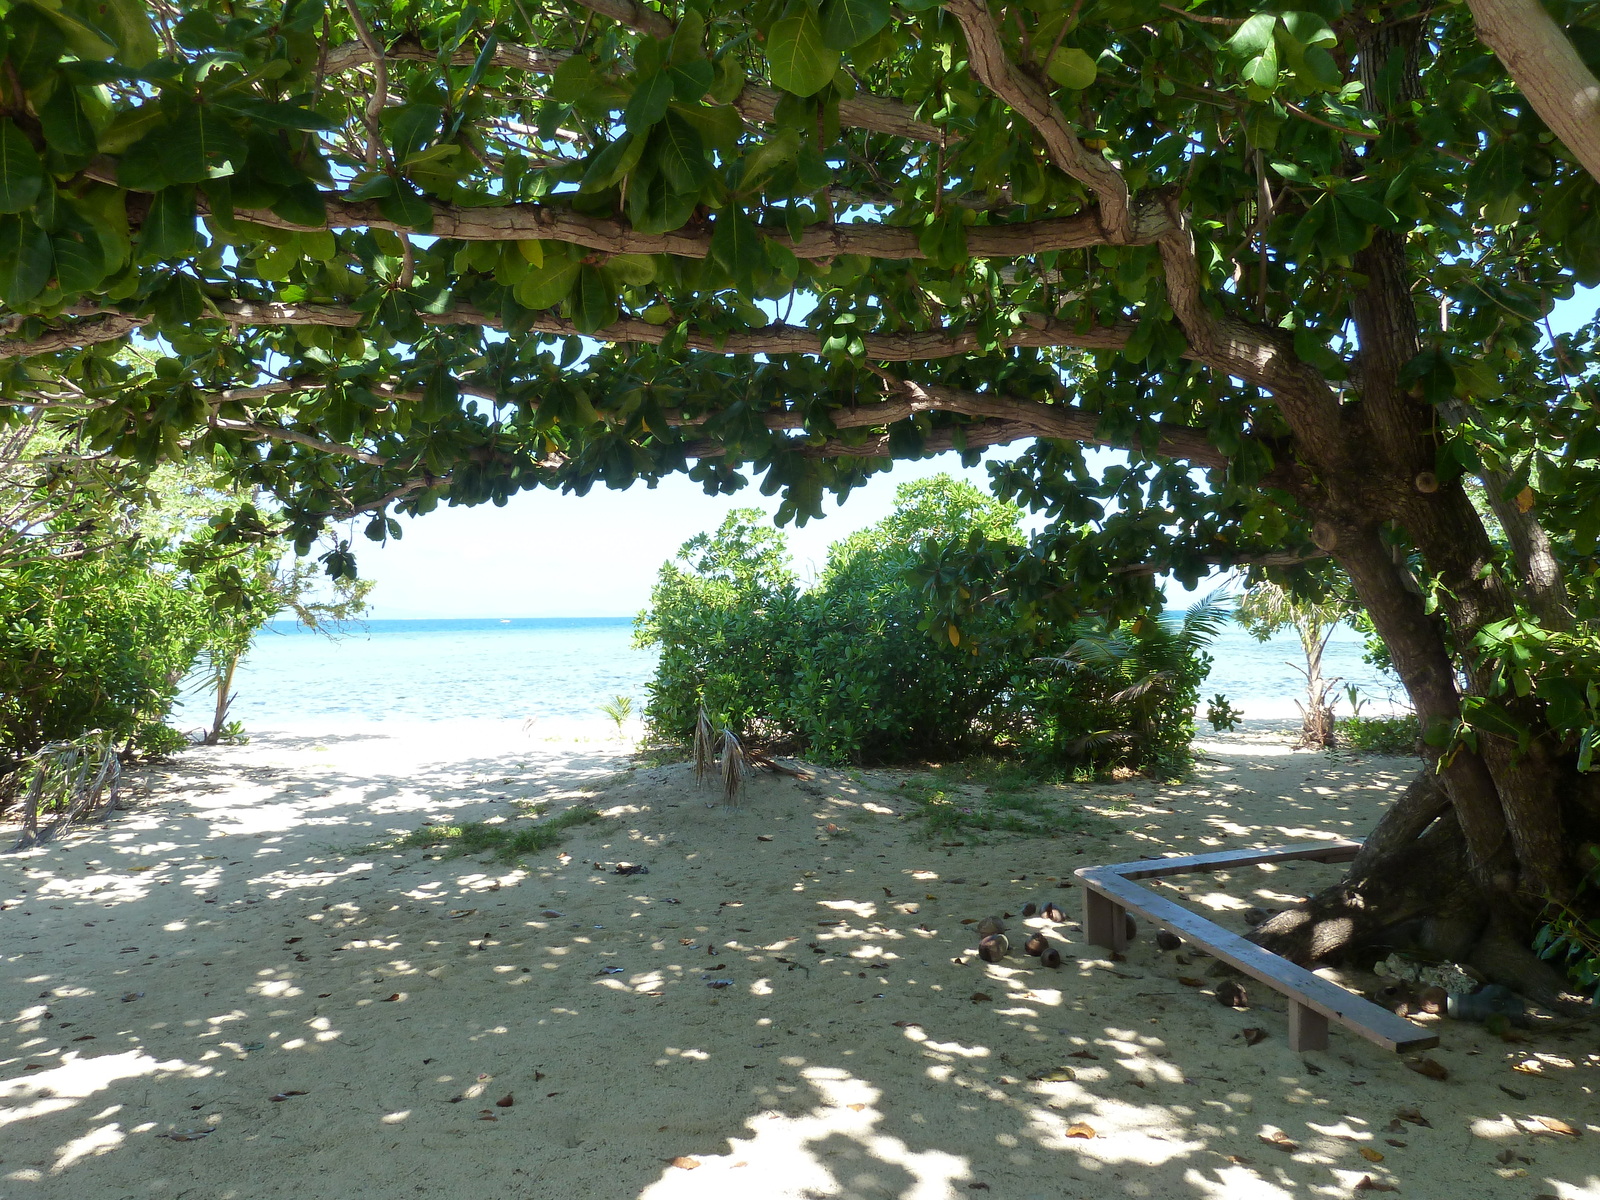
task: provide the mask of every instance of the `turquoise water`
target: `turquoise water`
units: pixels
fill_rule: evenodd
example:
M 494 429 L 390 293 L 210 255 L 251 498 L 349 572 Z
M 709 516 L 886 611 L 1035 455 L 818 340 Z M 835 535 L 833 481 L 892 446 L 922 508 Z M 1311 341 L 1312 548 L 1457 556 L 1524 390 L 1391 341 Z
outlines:
M 632 622 L 626 618 L 528 618 L 500 620 L 375 620 L 336 640 L 282 623 L 263 633 L 236 677 L 233 716 L 250 729 L 297 727 L 318 723 L 460 719 L 599 718 L 599 705 L 618 694 L 630 696 L 642 708 L 656 655 L 631 646 Z M 1238 628 L 1230 628 L 1209 649 L 1215 661 L 1203 695 L 1221 691 L 1250 717 L 1294 717 L 1293 699 L 1302 694 L 1304 680 L 1285 663 L 1303 661 L 1297 639 L 1287 634 L 1260 645 Z M 1381 701 L 1399 693 L 1393 682 L 1360 661 L 1361 638 L 1342 627 L 1328 646 L 1323 672 L 1357 683 L 1365 696 Z M 183 728 L 208 721 L 210 700 L 191 696 L 177 719 Z

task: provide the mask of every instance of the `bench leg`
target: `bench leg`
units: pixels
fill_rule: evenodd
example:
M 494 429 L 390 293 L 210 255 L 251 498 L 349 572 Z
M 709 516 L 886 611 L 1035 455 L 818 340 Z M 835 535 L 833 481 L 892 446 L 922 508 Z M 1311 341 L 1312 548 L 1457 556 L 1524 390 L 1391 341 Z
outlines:
M 1084 931 L 1088 942 L 1121 952 L 1127 944 L 1126 929 L 1126 910 L 1108 898 L 1088 887 L 1084 887 Z
M 1289 1002 L 1288 1021 L 1288 1036 L 1290 1048 L 1295 1051 L 1326 1050 L 1329 1044 L 1329 1020 L 1324 1014 L 1298 1003 L 1291 998 Z

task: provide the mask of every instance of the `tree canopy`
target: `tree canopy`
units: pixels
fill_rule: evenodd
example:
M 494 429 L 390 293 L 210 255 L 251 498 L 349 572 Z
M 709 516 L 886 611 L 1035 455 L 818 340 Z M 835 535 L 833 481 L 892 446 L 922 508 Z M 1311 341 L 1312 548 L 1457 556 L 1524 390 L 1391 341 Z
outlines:
M 199 455 L 276 500 L 231 516 L 239 538 L 286 526 L 304 550 L 329 521 L 358 516 L 369 538 L 394 536 L 396 515 L 505 499 L 519 489 L 620 487 L 682 471 L 718 492 L 758 477 L 801 520 L 895 458 L 1027 442 L 996 488 L 1055 520 L 1031 546 L 945 557 L 926 580 L 954 623 L 990 581 L 1071 611 L 1150 605 L 1156 570 L 1193 582 L 1216 562 L 1282 567 L 1329 558 L 1348 574 L 1431 733 L 1477 886 L 1507 896 L 1572 895 L 1569 823 L 1551 808 L 1555 774 L 1589 769 L 1600 734 L 1592 641 L 1600 518 L 1600 433 L 1592 415 L 1596 328 L 1550 340 L 1544 321 L 1554 301 L 1600 279 L 1600 189 L 1532 105 L 1480 34 L 1464 5 L 1242 0 L 773 0 L 648 6 L 635 0 L 197 0 L 14 0 L 4 8 L 0 129 L 0 286 L 6 404 L 67 422 L 88 450 L 141 463 Z M 1600 17 L 1592 5 L 1548 4 L 1569 84 L 1600 62 Z M 1127 464 L 1092 474 L 1083 447 L 1121 447 Z M 1549 83 L 1510 40 L 1499 48 L 1521 77 Z M 1501 17 L 1521 0 L 1474 0 L 1473 11 Z M 344 542 L 325 557 L 336 575 L 355 569 Z

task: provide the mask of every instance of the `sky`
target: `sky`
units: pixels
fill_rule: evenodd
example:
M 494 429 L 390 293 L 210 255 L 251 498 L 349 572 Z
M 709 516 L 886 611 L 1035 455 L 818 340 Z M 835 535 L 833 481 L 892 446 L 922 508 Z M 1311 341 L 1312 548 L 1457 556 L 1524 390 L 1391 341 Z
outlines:
M 633 616 L 645 607 L 660 566 L 692 535 L 714 529 L 734 507 L 757 507 L 775 513 L 779 498 L 762 496 L 754 485 L 735 495 L 710 497 L 686 478 L 673 477 L 650 490 L 641 484 L 620 492 L 597 487 L 584 498 L 544 491 L 517 494 L 505 507 L 441 508 L 416 519 L 402 518 L 404 537 L 381 546 L 354 537 L 361 576 L 377 582 L 371 596 L 372 619 Z M 852 493 L 842 507 L 829 497 L 824 519 L 785 529 L 798 574 L 804 581 L 823 563 L 828 544 L 879 520 L 892 510 L 897 485 L 945 471 L 988 491 L 986 468 L 963 469 L 954 452 L 915 462 L 901 462 Z M 1570 331 L 1595 315 L 1597 292 L 1587 291 L 1557 305 L 1550 322 L 1555 333 Z M 1192 593 L 1169 586 L 1168 600 L 1181 605 Z M 1023 444 L 991 452 L 985 462 L 1020 452 Z M 1209 591 L 1220 579 L 1203 580 L 1197 592 Z

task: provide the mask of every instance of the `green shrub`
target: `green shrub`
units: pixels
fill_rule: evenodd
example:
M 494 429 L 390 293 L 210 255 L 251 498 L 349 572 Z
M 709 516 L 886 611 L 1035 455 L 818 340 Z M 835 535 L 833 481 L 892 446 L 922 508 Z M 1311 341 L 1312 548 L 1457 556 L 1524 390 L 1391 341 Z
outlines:
M 783 538 L 757 509 L 734 511 L 715 534 L 699 534 L 663 567 L 649 607 L 636 621 L 636 643 L 661 649 L 644 715 L 659 737 L 689 741 L 701 703 L 748 742 L 831 762 L 887 762 L 1004 749 L 1045 768 L 1084 764 L 1170 770 L 1186 761 L 1194 700 L 1209 663 L 1198 646 L 1217 621 L 1149 619 L 1118 629 L 1093 620 L 1055 629 L 1017 621 L 1003 601 L 987 605 L 958 630 L 932 624 L 924 596 L 911 581 L 920 556 L 941 545 L 971 539 L 1020 544 L 1019 511 L 944 476 L 901 486 L 896 511 L 878 525 L 835 543 L 815 585 L 802 591 L 789 567 Z
M 402 849 L 444 847 L 445 857 L 490 854 L 504 862 L 539 852 L 561 842 L 569 829 L 600 820 L 602 815 L 590 806 L 578 806 L 546 818 L 530 822 L 467 822 L 457 825 L 424 826 L 381 848 Z
M 133 548 L 115 549 L 96 556 L 65 559 L 41 547 L 12 552 L 0 577 L 0 762 L 18 760 L 47 742 L 70 739 L 97 728 L 162 752 L 173 747 L 173 733 L 161 725 L 201 647 L 204 600 Z
M 1533 948 L 1543 958 L 1561 965 L 1578 992 L 1589 994 L 1596 1003 L 1600 1003 L 1600 921 L 1586 918 L 1579 909 L 1552 901 L 1536 935 Z M 1591 860 L 1588 872 L 1579 886 L 1579 895 L 1600 891 L 1600 846 L 1591 845 L 1587 849 Z
M 1414 713 L 1386 717 L 1367 717 L 1357 716 L 1341 719 L 1338 723 L 1339 739 L 1346 747 L 1377 754 L 1401 756 L 1418 755 L 1421 735 L 1419 721 Z

